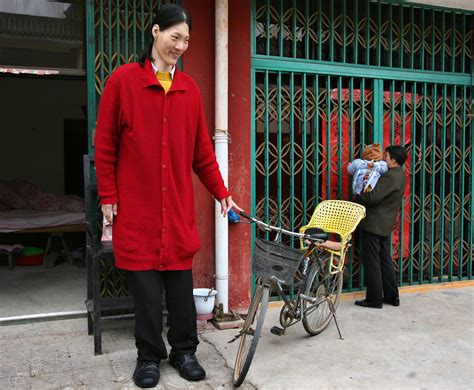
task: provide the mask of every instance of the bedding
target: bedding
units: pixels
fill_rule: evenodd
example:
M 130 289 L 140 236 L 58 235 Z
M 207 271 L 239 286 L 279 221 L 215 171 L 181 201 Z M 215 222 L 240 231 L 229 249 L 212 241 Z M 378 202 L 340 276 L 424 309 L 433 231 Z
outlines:
M 21 179 L 15 179 L 8 181 L 0 181 L 0 233 L 7 233 L 24 231 L 33 229 L 34 232 L 40 229 L 45 232 L 54 228 L 59 228 L 55 231 L 67 231 L 72 227 L 77 227 L 85 224 L 84 201 L 82 198 L 75 196 L 62 196 L 47 192 L 41 191 L 39 187 L 32 183 Z
M 19 210 L 12 210 L 0 212 L 0 233 L 9 233 L 27 229 L 33 229 L 59 227 L 59 226 L 63 227 L 75 225 L 85 224 L 85 213 L 76 213 L 62 210 L 54 211 Z

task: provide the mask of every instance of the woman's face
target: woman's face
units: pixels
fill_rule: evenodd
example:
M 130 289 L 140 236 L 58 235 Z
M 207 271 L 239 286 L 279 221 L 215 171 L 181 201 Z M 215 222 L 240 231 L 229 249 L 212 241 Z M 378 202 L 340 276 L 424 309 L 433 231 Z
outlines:
M 168 70 L 175 66 L 180 56 L 187 50 L 189 41 L 189 26 L 184 22 L 172 26 L 163 31 L 160 30 L 158 25 L 154 25 L 152 31 L 154 39 L 152 56 L 155 58 L 155 65 L 158 65 L 159 70 Z

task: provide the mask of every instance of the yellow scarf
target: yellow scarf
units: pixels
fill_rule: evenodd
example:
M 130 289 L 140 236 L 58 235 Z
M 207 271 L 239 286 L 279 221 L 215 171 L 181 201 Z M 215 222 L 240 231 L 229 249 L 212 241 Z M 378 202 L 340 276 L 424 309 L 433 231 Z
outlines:
M 156 77 L 158 81 L 162 86 L 164 89 L 166 94 L 168 92 L 171 86 L 172 82 L 171 73 L 169 72 L 162 72 L 158 71 L 156 74 Z

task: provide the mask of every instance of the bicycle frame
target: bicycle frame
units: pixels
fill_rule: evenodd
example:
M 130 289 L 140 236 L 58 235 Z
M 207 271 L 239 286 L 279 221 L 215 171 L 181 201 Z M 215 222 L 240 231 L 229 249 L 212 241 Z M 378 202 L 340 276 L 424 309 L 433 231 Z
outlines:
M 314 303 L 304 310 L 302 308 L 304 297 L 302 293 L 302 289 L 305 285 L 309 275 L 308 271 L 313 263 L 318 262 L 317 266 L 321 269 L 324 265 L 323 262 L 320 258 L 320 256 L 314 253 L 317 249 L 316 245 L 312 243 L 300 260 L 302 269 L 302 278 L 291 286 L 297 287 L 296 299 L 294 303 L 288 298 L 283 290 L 282 286 L 288 286 L 276 278 L 272 277 L 267 285 L 271 288 L 276 286 L 278 295 L 282 298 L 284 304 L 288 309 L 292 317 L 291 323 L 285 326 L 282 324 L 285 328 L 289 327 L 301 321 L 304 313 L 308 313 L 317 308 L 320 304 L 324 303 L 328 298 Z
M 278 294 L 283 300 L 284 304 L 280 312 L 280 322 L 282 328 L 274 326 L 270 332 L 281 337 L 287 328 L 301 321 L 306 331 L 313 337 L 326 329 L 332 315 L 340 337 L 342 339 L 335 315 L 338 300 L 332 302 L 327 293 L 331 295 L 337 290 L 335 297 L 339 297 L 342 285 L 342 276 L 338 275 L 339 279 L 331 279 L 335 275 L 324 268 L 332 266 L 332 256 L 327 260 L 320 255 L 320 251 L 325 250 L 318 245 L 327 241 L 327 234 L 321 229 L 298 233 L 267 224 L 241 211 L 240 214 L 248 220 L 257 224 L 265 230 L 277 232 L 276 242 L 281 234 L 300 238 L 302 242 L 309 241 L 309 245 L 301 255 L 296 255 L 292 252 L 286 256 L 293 261 L 299 261 L 298 267 L 295 272 L 293 266 L 290 273 L 275 273 L 285 280 L 280 280 L 270 272 L 262 272 L 256 267 L 257 284 L 242 328 L 237 336 L 228 342 L 230 343 L 240 338 L 234 368 L 234 378 L 233 383 L 236 388 L 241 385 L 249 369 L 261 335 L 271 289 L 275 286 Z M 324 302 L 328 302 L 330 312 L 318 318 L 315 323 L 307 315 L 313 310 L 317 310 Z M 289 300 L 282 288 L 289 285 L 297 288 L 296 298 Z M 301 272 L 301 279 L 295 281 L 296 272 Z M 335 283 L 339 283 L 334 291 Z M 321 312 L 325 309 L 323 305 Z

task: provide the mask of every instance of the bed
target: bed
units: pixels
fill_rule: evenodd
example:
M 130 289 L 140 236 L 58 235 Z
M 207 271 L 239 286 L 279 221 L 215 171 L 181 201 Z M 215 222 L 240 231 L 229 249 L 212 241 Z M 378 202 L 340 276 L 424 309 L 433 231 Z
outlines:
M 53 239 L 58 238 L 66 254 L 68 261 L 72 263 L 69 251 L 63 237 L 63 233 L 85 231 L 84 199 L 76 196 L 63 196 L 41 191 L 39 187 L 32 183 L 21 179 L 16 179 L 8 181 L 0 181 L 0 234 L 23 233 L 28 233 L 32 234 L 41 233 L 49 234 L 45 250 L 44 267 L 52 267 L 57 256 L 50 253 Z M 2 241 L 8 241 L 8 237 L 2 237 Z
M 54 211 L 19 210 L 0 211 L 0 233 L 41 233 L 76 232 L 85 230 L 85 216 L 84 212 L 74 212 L 62 210 Z

